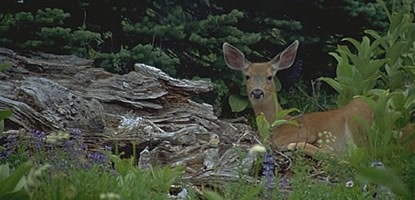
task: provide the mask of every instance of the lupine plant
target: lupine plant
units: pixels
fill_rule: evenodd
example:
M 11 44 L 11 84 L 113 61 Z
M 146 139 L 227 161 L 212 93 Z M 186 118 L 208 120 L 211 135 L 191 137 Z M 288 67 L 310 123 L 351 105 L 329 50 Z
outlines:
M 134 165 L 133 159 L 123 159 L 111 153 L 111 147 L 105 146 L 96 152 L 88 149 L 83 140 L 81 132 L 77 128 L 66 132 L 60 131 L 47 134 L 39 130 L 33 130 L 28 137 L 9 135 L 5 139 L 5 150 L 1 155 L 1 163 L 7 163 L 0 166 L 0 199 L 7 197 L 6 199 L 102 199 L 169 199 L 169 189 L 172 184 L 181 183 L 180 178 L 184 171 L 183 167 L 172 168 L 155 166 L 145 169 L 141 169 Z M 188 192 L 188 197 L 193 196 L 192 192 Z M 26 160 L 31 163 L 29 169 Z
M 28 138 L 20 137 L 16 135 L 9 135 L 5 138 L 6 142 L 4 146 L 5 150 L 1 154 L 0 159 L 4 162 L 8 162 L 14 166 L 18 165 L 26 160 L 33 158 L 35 163 L 40 165 L 43 164 L 48 163 L 58 169 L 83 168 L 97 164 L 104 166 L 109 164 L 109 160 L 104 152 L 112 150 L 108 146 L 103 147 L 101 152 L 97 151 L 97 152 L 88 151 L 87 145 L 83 143 L 81 134 L 78 129 L 74 129 L 68 132 L 59 131 L 48 135 L 44 132 L 39 130 L 32 130 Z
M 275 187 L 274 177 L 275 169 L 274 156 L 273 158 L 271 147 L 269 146 L 270 142 L 270 134 L 272 133 L 272 129 L 279 126 L 283 124 L 290 124 L 295 126 L 298 125 L 295 121 L 284 119 L 282 118 L 293 112 L 298 112 L 299 110 L 295 108 L 290 109 L 286 109 L 281 111 L 278 110 L 278 107 L 276 107 L 276 118 L 271 125 L 269 123 L 262 112 L 256 119 L 259 134 L 260 134 L 262 141 L 265 146 L 266 150 L 263 161 L 264 188 L 264 198 L 268 199 L 272 198 L 272 192 Z M 273 98 L 275 102 L 275 105 L 279 105 L 278 99 L 276 93 L 273 93 Z

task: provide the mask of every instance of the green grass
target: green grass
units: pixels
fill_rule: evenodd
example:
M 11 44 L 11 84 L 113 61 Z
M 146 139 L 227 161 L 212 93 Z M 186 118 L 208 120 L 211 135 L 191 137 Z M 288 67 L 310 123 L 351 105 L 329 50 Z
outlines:
M 335 95 L 330 94 L 321 88 L 322 86 L 320 81 L 313 82 L 309 83 L 305 83 L 304 81 L 300 81 L 289 89 L 283 90 L 278 92 L 278 96 L 280 99 L 281 106 L 285 109 L 292 108 L 297 108 L 305 113 L 312 112 L 329 110 L 337 108 L 335 101 L 336 99 Z
M 170 185 L 177 184 L 183 185 L 189 192 L 189 199 L 254 199 L 263 198 L 264 185 L 248 183 L 243 180 L 226 184 L 212 185 L 203 191 L 205 196 L 198 196 L 189 184 L 181 179 L 184 172 L 184 167 L 173 168 L 156 166 L 151 169 L 141 169 L 133 165 L 130 159 L 121 159 L 117 156 L 111 155 L 114 168 L 97 163 L 86 167 L 77 167 L 77 165 L 68 165 L 73 167 L 60 168 L 52 165 L 48 165 L 46 160 L 34 166 L 26 176 L 26 190 L 28 199 L 156 199 L 168 199 Z M 335 158 L 322 155 L 311 158 L 306 157 L 299 152 L 291 154 L 292 162 L 290 171 L 279 174 L 275 180 L 276 186 L 281 175 L 290 176 L 291 190 L 285 198 L 292 199 L 371 199 L 375 191 L 362 191 L 363 187 L 371 177 L 364 179 L 359 170 L 348 157 L 340 158 Z M 393 166 L 398 175 L 385 175 L 385 177 L 398 180 L 404 187 L 413 188 L 415 173 L 414 167 L 415 163 L 413 154 L 399 154 Z M 273 199 L 283 199 L 277 186 L 273 192 Z M 345 183 L 353 179 L 353 187 L 347 187 Z M 390 165 L 393 161 L 384 161 L 385 165 Z M 396 198 L 404 200 L 405 194 Z M 62 156 L 56 163 L 64 161 Z M 59 149 L 53 149 L 62 155 Z M 42 152 L 50 155 L 53 152 Z M 14 169 L 10 169 L 13 175 Z M 379 181 L 373 178 L 374 182 Z

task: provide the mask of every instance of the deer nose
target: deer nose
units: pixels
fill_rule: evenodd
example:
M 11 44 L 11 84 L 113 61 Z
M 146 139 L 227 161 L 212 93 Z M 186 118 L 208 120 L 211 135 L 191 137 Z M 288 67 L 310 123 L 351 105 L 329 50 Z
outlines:
M 264 96 L 264 92 L 262 90 L 258 89 L 254 89 L 253 91 L 252 89 L 251 95 L 253 98 L 258 99 L 262 98 Z

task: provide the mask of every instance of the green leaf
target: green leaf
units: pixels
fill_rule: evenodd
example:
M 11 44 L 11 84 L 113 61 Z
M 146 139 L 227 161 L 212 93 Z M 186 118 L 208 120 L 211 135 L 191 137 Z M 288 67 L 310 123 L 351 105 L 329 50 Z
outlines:
M 271 127 L 277 127 L 284 124 L 292 125 L 294 126 L 298 126 L 298 122 L 293 120 L 289 120 L 279 119 L 281 120 L 276 120 L 273 122 Z
M 387 48 L 386 54 L 386 58 L 390 59 L 388 63 L 392 66 L 396 66 L 397 65 L 393 65 L 396 63 L 398 59 L 402 54 L 402 53 L 405 49 L 404 48 L 405 45 L 407 45 L 407 42 L 401 41 L 399 41 L 395 43 L 388 49 Z
M 231 108 L 232 112 L 240 112 L 246 109 L 248 105 L 248 99 L 242 97 L 237 95 L 230 95 L 228 99 L 228 102 Z
M 359 71 L 362 75 L 363 79 L 369 79 L 371 77 L 376 76 L 377 73 L 379 69 L 385 62 L 385 60 L 383 59 L 376 59 L 378 60 L 373 60 L 364 67 L 359 68 Z
M 276 76 L 274 79 L 274 83 L 276 87 L 276 91 L 280 91 L 282 89 L 282 85 L 278 78 Z
M 11 174 L 0 183 L 0 199 L 9 193 L 13 192 L 17 192 L 15 190 L 21 180 L 27 172 L 29 172 L 33 165 L 30 161 L 26 161 L 28 162 L 23 163 L 17 168 L 15 172 Z
M 361 44 L 356 40 L 352 38 L 345 38 L 340 41 L 347 41 L 353 44 L 353 45 L 358 51 L 359 53 L 360 51 Z
M 0 182 L 4 182 L 2 181 L 4 180 L 8 177 L 10 173 L 10 169 L 9 168 L 8 163 L 0 165 Z
M 4 125 L 4 119 L 12 116 L 12 111 L 10 110 L 1 110 L 0 113 L 0 137 L 4 136 L 3 135 Z
M 21 189 L 21 190 L 13 192 L 8 193 L 3 196 L 5 198 L 3 199 L 12 200 L 17 200 L 30 199 L 29 195 L 26 190 Z
M 0 120 L 0 137 L 3 137 L 4 125 L 4 120 Z
M 339 93 L 342 94 L 343 88 L 343 86 L 337 81 L 332 78 L 324 77 L 322 77 L 317 80 L 321 80 L 327 83 L 328 84 Z
M 12 116 L 12 111 L 10 110 L 1 110 L 0 113 L 0 120 L 2 120 L 6 118 L 8 118 Z
M 285 109 L 276 113 L 276 119 L 281 119 L 285 116 L 286 116 L 291 113 L 294 112 L 300 112 L 300 110 L 295 108 L 291 108 L 289 109 Z
M 372 30 L 368 29 L 370 30 L 366 30 L 363 32 L 371 36 L 377 40 L 381 39 L 381 37 L 376 31 Z
M 277 127 L 283 124 L 285 124 L 290 120 L 279 119 L 281 120 L 276 120 L 272 123 L 271 127 Z
M 258 130 L 260 134 L 262 139 L 263 139 L 264 143 L 269 140 L 268 139 L 270 134 L 270 127 L 269 123 L 265 117 L 266 116 L 262 113 L 260 113 L 256 118 L 256 122 L 258 129 Z
M 129 159 L 121 159 L 120 157 L 122 154 L 120 156 L 116 155 L 110 155 L 110 158 L 113 163 L 114 163 L 114 167 L 117 172 L 122 176 L 120 177 L 125 177 L 134 167 L 134 157 L 130 157 Z

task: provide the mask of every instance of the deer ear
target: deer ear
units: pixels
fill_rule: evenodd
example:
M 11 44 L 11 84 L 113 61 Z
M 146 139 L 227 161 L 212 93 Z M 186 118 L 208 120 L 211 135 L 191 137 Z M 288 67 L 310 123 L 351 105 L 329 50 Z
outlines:
M 237 70 L 242 70 L 246 68 L 249 64 L 250 63 L 246 60 L 244 55 L 240 50 L 233 46 L 228 43 L 225 42 L 223 45 L 223 49 L 224 57 L 225 62 L 229 68 Z
M 270 62 L 271 63 L 274 75 L 275 75 L 277 71 L 289 68 L 293 63 L 295 59 L 297 51 L 299 44 L 298 40 L 295 40 L 292 44 L 283 51 L 273 58 Z

